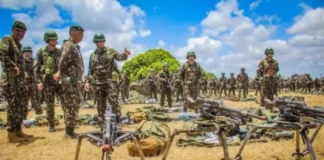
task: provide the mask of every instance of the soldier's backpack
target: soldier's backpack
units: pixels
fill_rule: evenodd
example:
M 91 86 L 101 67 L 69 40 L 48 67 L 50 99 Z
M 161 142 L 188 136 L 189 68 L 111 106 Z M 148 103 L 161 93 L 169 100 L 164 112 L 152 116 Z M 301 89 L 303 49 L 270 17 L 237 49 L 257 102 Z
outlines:
M 149 119 L 154 121 L 163 122 L 167 122 L 171 121 L 171 119 L 169 115 L 165 113 L 161 112 L 157 112 L 153 113 L 150 113 L 149 115 Z
M 137 129 L 141 132 L 140 137 L 140 143 L 145 157 L 152 156 L 157 156 L 162 153 L 163 153 L 167 145 L 168 140 L 170 137 L 170 129 L 167 125 L 162 123 L 158 124 L 156 122 L 148 121 L 144 121 L 143 124 Z M 130 156 L 139 156 L 139 154 L 136 146 L 134 142 L 129 141 L 128 143 L 127 141 L 127 146 L 128 152 Z

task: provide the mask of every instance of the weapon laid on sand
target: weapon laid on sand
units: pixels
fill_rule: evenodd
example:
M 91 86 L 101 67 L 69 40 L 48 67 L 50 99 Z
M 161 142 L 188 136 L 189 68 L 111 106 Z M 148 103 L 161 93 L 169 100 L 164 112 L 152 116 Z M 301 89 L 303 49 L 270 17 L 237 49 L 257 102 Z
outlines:
M 279 118 L 275 120 L 273 124 L 266 125 L 262 125 L 250 124 L 249 126 L 250 130 L 247 135 L 243 142 L 244 144 L 248 141 L 250 136 L 258 129 L 283 130 L 294 130 L 296 134 L 296 152 L 291 155 L 296 156 L 297 160 L 303 157 L 307 154 L 311 154 L 310 155 L 311 160 L 317 160 L 312 146 L 312 143 L 315 139 L 324 122 L 324 110 L 318 109 L 309 108 L 304 102 L 299 101 L 295 101 L 288 98 L 279 98 L 278 100 L 272 101 L 268 99 L 265 99 L 266 105 L 279 108 Z M 300 146 L 300 135 L 307 148 L 301 153 Z M 308 130 L 313 128 L 317 128 L 310 139 L 308 136 Z M 236 157 L 236 158 L 240 158 L 241 150 L 240 150 Z
M 100 131 L 96 131 L 84 133 L 80 133 L 79 137 L 78 138 L 78 142 L 75 155 L 75 160 L 79 159 L 80 150 L 83 137 L 84 138 L 88 138 L 88 139 L 91 143 L 95 144 L 99 147 L 103 146 L 102 151 L 102 156 L 101 160 L 111 160 L 110 154 L 114 151 L 113 145 L 114 146 L 118 146 L 123 142 L 127 141 L 128 140 L 133 140 L 139 152 L 140 158 L 142 160 L 144 160 L 144 155 L 140 145 L 139 140 L 138 134 L 135 130 L 135 132 L 122 131 L 117 124 L 116 120 L 116 116 L 112 111 L 112 110 L 107 108 L 105 115 L 105 120 L 103 121 L 104 127 L 100 129 L 102 130 Z
M 210 120 L 211 127 L 202 128 L 189 130 L 175 130 L 171 136 L 168 143 L 162 159 L 164 160 L 166 159 L 174 138 L 177 135 L 181 133 L 196 133 L 217 132 L 218 136 L 223 149 L 224 155 L 224 160 L 230 160 L 228 149 L 228 146 L 226 140 L 226 134 L 233 129 L 238 126 L 246 123 L 252 118 L 256 118 L 262 120 L 266 120 L 266 117 L 260 116 L 255 115 L 247 112 L 225 106 L 221 103 L 219 101 L 202 99 L 194 100 L 188 96 L 187 101 L 191 106 L 200 106 L 200 117 L 206 120 Z

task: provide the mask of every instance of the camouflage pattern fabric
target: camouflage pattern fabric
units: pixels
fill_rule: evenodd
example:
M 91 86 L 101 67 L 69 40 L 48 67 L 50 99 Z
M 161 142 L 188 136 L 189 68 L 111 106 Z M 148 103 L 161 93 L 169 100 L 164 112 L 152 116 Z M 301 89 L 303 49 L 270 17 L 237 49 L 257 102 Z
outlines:
M 186 112 L 188 107 L 189 107 L 186 101 L 187 98 L 190 97 L 195 100 L 196 99 L 198 98 L 199 92 L 199 79 L 203 78 L 202 77 L 202 73 L 200 65 L 196 62 L 195 61 L 192 65 L 188 62 L 186 62 L 186 63 L 182 65 L 178 73 L 178 75 L 180 78 L 184 83 L 184 97 L 185 101 L 184 106 L 184 111 Z M 196 111 L 197 113 L 197 110 Z
M 54 108 L 55 98 L 58 95 L 60 102 L 64 101 L 64 97 L 62 92 L 62 88 L 61 84 L 60 84 L 53 79 L 53 75 L 58 72 L 58 66 L 61 54 L 61 53 L 60 49 L 56 48 L 52 51 L 49 50 L 47 46 L 42 48 L 38 51 L 35 61 L 35 67 L 36 79 L 37 83 L 43 83 L 43 90 L 44 97 L 43 97 L 46 105 L 46 109 L 47 119 L 50 126 L 54 126 L 55 118 L 55 112 Z M 52 59 L 54 63 L 49 64 L 46 62 L 50 59 Z M 65 110 L 65 104 L 61 103 L 62 109 L 64 112 Z
M 125 99 L 129 99 L 129 94 L 130 80 L 128 76 L 127 75 L 123 75 L 123 76 L 120 88 L 121 88 L 121 92 L 122 98 L 125 102 Z
M 247 74 L 245 72 L 241 72 L 237 77 L 237 78 L 239 85 L 239 98 L 241 98 L 241 92 L 243 92 L 243 98 L 246 98 L 248 94 L 249 79 Z
M 7 84 L 3 86 L 4 95 L 8 103 L 7 116 L 7 130 L 10 132 L 17 132 L 23 120 L 25 115 L 24 106 L 24 94 L 25 90 L 24 77 L 24 57 L 20 51 L 22 47 L 20 43 L 15 41 L 12 36 L 7 36 L 1 39 L 0 46 L 0 60 L 2 63 L 2 69 L 6 76 L 6 82 Z M 19 73 L 18 76 L 14 68 L 16 65 L 19 69 Z
M 176 102 L 179 102 L 180 98 L 179 100 L 180 95 L 181 97 L 182 102 L 184 100 L 183 89 L 182 81 L 181 80 L 178 76 L 179 75 L 175 75 L 173 82 L 173 85 L 175 93 L 176 98 Z
M 254 82 L 255 80 L 254 86 L 255 84 L 255 96 L 257 96 L 259 92 L 260 95 L 261 93 L 261 84 L 260 77 L 255 77 Z
M 71 40 L 66 40 L 63 45 L 61 56 L 59 64 L 59 71 L 62 82 L 63 100 L 61 103 L 65 104 L 64 111 L 64 120 L 66 127 L 74 128 L 76 124 L 76 121 L 80 107 L 81 99 L 81 93 L 80 89 L 82 84 L 81 80 L 84 72 L 84 66 L 82 56 L 80 52 L 80 47 L 75 43 Z
M 222 75 L 222 76 L 219 81 L 220 85 L 220 90 L 219 93 L 221 98 L 223 92 L 224 90 L 224 95 L 227 96 L 227 90 L 226 86 L 227 78 L 226 77 Z
M 236 80 L 234 76 L 232 76 L 227 80 L 227 84 L 228 83 L 230 87 L 228 88 L 229 90 L 228 96 L 231 96 L 231 93 L 234 97 L 235 95 L 235 90 Z
M 38 97 L 38 93 L 35 76 L 33 68 L 34 62 L 34 60 L 31 56 L 29 59 L 25 58 L 25 100 L 25 107 L 24 105 L 25 114 L 24 119 L 28 118 L 27 117 L 28 111 L 28 104 L 29 100 L 30 100 L 33 107 L 37 110 L 41 110 L 41 106 Z
M 149 88 L 149 92 L 150 90 L 149 94 L 149 98 L 153 98 L 157 99 L 157 87 L 155 83 L 156 82 L 156 78 L 154 73 L 151 73 L 147 76 L 146 81 L 148 82 Z
M 172 86 L 170 86 L 171 84 L 172 75 L 171 75 L 170 71 L 161 71 L 159 74 L 159 80 L 161 83 L 161 98 L 160 105 L 163 106 L 164 106 L 164 102 L 165 96 L 167 96 L 168 106 L 168 107 L 172 107 L 172 101 L 171 97 L 172 93 Z

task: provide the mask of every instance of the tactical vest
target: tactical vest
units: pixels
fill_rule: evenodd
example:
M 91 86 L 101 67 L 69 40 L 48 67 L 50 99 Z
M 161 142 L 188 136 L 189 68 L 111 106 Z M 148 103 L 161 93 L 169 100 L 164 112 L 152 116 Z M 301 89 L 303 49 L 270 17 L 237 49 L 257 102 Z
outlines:
M 246 78 L 248 78 L 246 74 L 247 73 L 240 73 L 239 75 L 239 79 L 238 80 L 242 83 L 248 82 L 247 81 L 248 79 Z
M 191 65 L 187 63 L 185 65 L 185 81 L 191 81 L 191 83 L 198 83 L 198 74 L 196 73 L 200 72 L 200 68 L 201 69 L 199 64 L 195 63 L 192 65 Z
M 43 54 L 43 65 L 41 73 L 42 73 L 42 82 L 44 82 L 46 81 L 46 77 L 53 76 L 53 75 L 55 71 L 55 65 L 57 65 L 58 64 L 59 56 L 58 54 L 56 58 L 55 56 L 57 55 L 54 55 L 57 51 L 58 53 L 58 49 L 55 49 L 53 52 L 55 53 L 53 54 L 50 54 L 46 47 L 43 47 L 40 49 Z
M 265 59 L 264 61 L 263 59 L 264 69 L 264 75 L 267 75 L 272 76 L 276 75 L 277 69 L 277 62 L 273 59 L 270 61 L 269 61 Z
M 109 67 L 110 64 L 112 59 L 111 54 L 108 49 L 104 48 L 104 53 L 99 53 L 95 52 L 91 55 L 90 60 L 92 64 L 91 65 L 91 66 L 93 70 L 93 75 L 95 80 L 105 80 L 109 78 L 112 78 L 112 75 L 109 76 L 109 71 L 110 72 L 112 72 Z M 110 73 L 111 74 L 113 73 Z

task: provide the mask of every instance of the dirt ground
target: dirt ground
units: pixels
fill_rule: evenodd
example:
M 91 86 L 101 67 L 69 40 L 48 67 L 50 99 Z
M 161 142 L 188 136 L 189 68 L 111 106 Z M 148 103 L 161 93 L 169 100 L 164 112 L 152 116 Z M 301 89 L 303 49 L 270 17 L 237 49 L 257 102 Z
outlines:
M 0 129 L 0 160 L 70 160 L 74 159 L 75 149 L 76 151 L 77 140 L 64 139 L 64 124 L 61 119 L 59 127 L 57 125 L 57 132 L 53 133 L 49 133 L 47 127 L 37 127 L 25 128 L 23 129 L 26 133 L 35 135 L 31 141 L 26 143 L 10 144 L 7 140 L 7 133 L 5 129 Z M 295 140 L 282 140 L 280 141 L 273 141 L 266 143 L 255 143 L 247 145 L 242 155 L 244 160 L 289 160 L 294 158 L 290 155 L 295 151 Z M 200 147 L 177 147 L 175 143 L 179 137 L 176 137 L 170 150 L 168 158 L 170 160 L 198 160 L 196 159 L 210 160 L 221 159 L 223 156 L 223 152 L 221 147 L 214 147 L 210 148 Z M 81 147 L 80 160 L 101 159 L 101 148 L 95 146 L 84 140 Z M 318 160 L 324 159 L 324 130 L 322 129 L 313 144 L 316 155 Z M 128 152 L 125 144 L 115 148 L 115 150 L 112 154 L 112 159 L 117 160 L 140 159 L 137 157 L 132 157 L 128 156 Z M 324 96 L 308 95 L 303 95 L 309 106 L 321 105 L 324 106 Z M 225 105 L 237 108 L 241 108 L 255 106 L 259 106 L 254 102 L 240 102 L 224 101 Z M 79 132 L 94 131 L 99 129 L 91 126 L 83 125 L 75 131 Z M 122 105 L 122 111 L 133 110 L 136 108 L 146 106 L 142 104 L 137 104 L 135 105 Z M 172 130 L 176 128 L 181 128 L 184 122 L 180 121 L 175 121 L 167 123 Z M 238 152 L 239 146 L 230 146 L 229 150 L 231 157 L 234 157 L 237 152 Z M 81 109 L 79 114 L 92 114 L 96 113 L 96 109 Z M 161 154 L 160 156 L 147 158 L 145 159 L 154 160 L 163 159 Z M 61 107 L 55 107 L 56 113 L 62 113 Z M 137 127 L 135 125 L 124 128 L 128 130 L 132 130 Z M 0 117 L 5 119 L 6 117 L 5 112 L 0 112 Z M 27 116 L 32 119 L 35 115 L 32 112 Z M 308 155 L 303 159 L 310 159 Z M 298 95 L 296 94 L 284 94 L 287 95 Z

